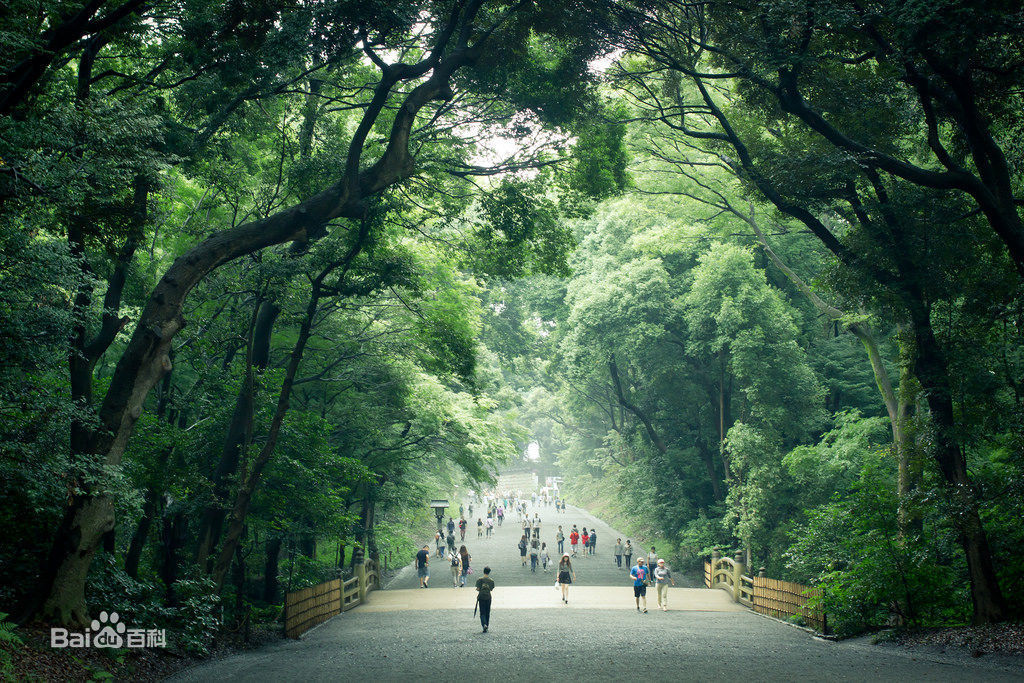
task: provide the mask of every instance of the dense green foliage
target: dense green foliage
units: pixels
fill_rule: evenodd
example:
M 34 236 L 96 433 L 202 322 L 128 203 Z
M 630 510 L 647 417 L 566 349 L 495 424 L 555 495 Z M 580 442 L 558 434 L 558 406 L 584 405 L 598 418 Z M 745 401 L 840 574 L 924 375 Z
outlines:
M 276 618 L 283 591 L 344 572 L 358 546 L 393 564 L 404 562 L 429 521 L 424 500 L 485 481 L 533 440 L 546 467 L 560 467 L 574 496 L 599 503 L 630 530 L 668 542 L 676 559 L 695 569 L 713 549 L 743 553 L 773 576 L 822 585 L 836 627 L 851 632 L 897 620 L 913 625 L 1006 619 L 1024 608 L 1021 517 L 1024 512 L 1024 341 L 1020 10 L 1009 3 L 855 3 L 580 0 L 541 3 L 471 0 L 141 3 L 8 3 L 0 16 L 0 535 L 0 609 L 26 617 L 80 624 L 94 607 L 115 608 L 134 621 L 169 625 L 180 647 L 202 651 L 221 629 Z

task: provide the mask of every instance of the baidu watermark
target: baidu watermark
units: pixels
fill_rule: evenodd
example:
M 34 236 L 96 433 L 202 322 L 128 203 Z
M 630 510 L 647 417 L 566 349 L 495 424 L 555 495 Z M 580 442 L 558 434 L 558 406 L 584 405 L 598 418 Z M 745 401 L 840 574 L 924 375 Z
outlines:
M 119 615 L 115 612 L 102 611 L 97 619 L 92 620 L 90 627 L 81 632 L 71 631 L 65 628 L 51 628 L 50 644 L 52 648 L 147 648 L 166 647 L 166 629 L 156 629 L 127 628 L 124 622 L 120 621 Z

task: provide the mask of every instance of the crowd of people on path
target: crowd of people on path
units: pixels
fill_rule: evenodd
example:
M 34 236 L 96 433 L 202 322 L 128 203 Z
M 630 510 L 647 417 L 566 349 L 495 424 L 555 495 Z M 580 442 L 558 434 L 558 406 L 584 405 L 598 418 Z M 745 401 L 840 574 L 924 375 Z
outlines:
M 478 540 L 493 538 L 495 527 L 502 527 L 506 515 L 515 514 L 516 523 L 522 525 L 522 533 L 517 544 L 522 567 L 533 573 L 555 570 L 555 584 L 564 605 L 569 605 L 569 588 L 578 578 L 572 561 L 597 555 L 597 529 L 573 524 L 566 533 L 563 525 L 557 525 L 551 547 L 541 539 L 542 523 L 538 512 L 529 510 L 541 505 L 554 506 L 556 512 L 564 514 L 566 501 L 556 496 L 547 500 L 534 494 L 528 499 L 516 493 L 503 496 L 487 495 L 475 501 L 483 506 L 484 516 L 478 516 L 476 523 Z M 647 588 L 655 588 L 658 608 L 668 612 L 668 587 L 676 584 L 665 559 L 659 557 L 653 545 L 647 553 L 636 551 L 630 539 L 616 538 L 611 550 L 615 567 L 626 570 L 632 583 L 636 609 L 641 614 L 648 613 Z M 452 517 L 435 534 L 435 555 L 450 572 L 453 587 L 463 588 L 473 571 L 471 565 L 472 557 L 464 542 L 469 524 L 466 513 L 472 518 L 474 503 L 459 505 L 459 520 Z M 490 567 L 484 567 L 483 576 L 476 581 L 477 596 L 475 612 L 479 611 L 483 632 L 489 629 L 491 598 L 495 586 Z M 430 548 L 425 544 L 416 556 L 416 566 L 421 588 L 429 587 Z

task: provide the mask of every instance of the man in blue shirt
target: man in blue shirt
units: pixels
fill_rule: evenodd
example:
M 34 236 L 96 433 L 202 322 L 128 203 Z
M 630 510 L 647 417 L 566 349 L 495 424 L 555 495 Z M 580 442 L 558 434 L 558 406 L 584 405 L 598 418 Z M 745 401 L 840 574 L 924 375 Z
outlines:
M 645 561 L 643 557 L 638 557 L 636 566 L 631 569 L 630 574 L 633 580 L 634 595 L 638 612 L 641 612 L 641 597 L 643 601 L 642 613 L 647 613 L 646 598 L 646 593 L 648 574 L 648 569 L 645 565 Z

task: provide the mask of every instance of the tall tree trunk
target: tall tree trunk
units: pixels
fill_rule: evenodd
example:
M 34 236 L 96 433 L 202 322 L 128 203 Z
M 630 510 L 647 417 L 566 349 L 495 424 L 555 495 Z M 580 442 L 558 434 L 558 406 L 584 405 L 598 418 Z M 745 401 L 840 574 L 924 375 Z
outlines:
M 271 338 L 274 325 L 281 309 L 276 304 L 263 300 L 258 305 L 251 336 L 251 351 L 248 355 L 246 373 L 236 399 L 234 410 L 222 448 L 221 457 L 213 474 L 213 500 L 205 507 L 200 524 L 199 543 L 196 553 L 196 564 L 206 569 L 207 560 L 219 541 L 232 481 L 237 473 L 242 453 L 251 441 L 256 387 L 260 376 L 268 366 Z
M 914 306 L 911 312 L 914 336 L 917 347 L 915 373 L 921 384 L 935 431 L 934 456 L 945 484 L 948 497 L 947 506 L 965 553 L 970 580 L 974 623 L 985 623 L 1001 621 L 1007 617 L 1007 604 L 1000 588 L 973 484 L 968 474 L 966 458 L 955 435 L 956 426 L 951 388 L 945 356 L 934 335 L 930 319 L 930 312 L 923 306 Z
M 274 604 L 278 603 L 279 595 L 279 564 L 282 547 L 282 539 L 278 537 L 267 539 L 266 546 L 266 555 L 264 569 L 264 577 L 262 598 L 264 602 Z

